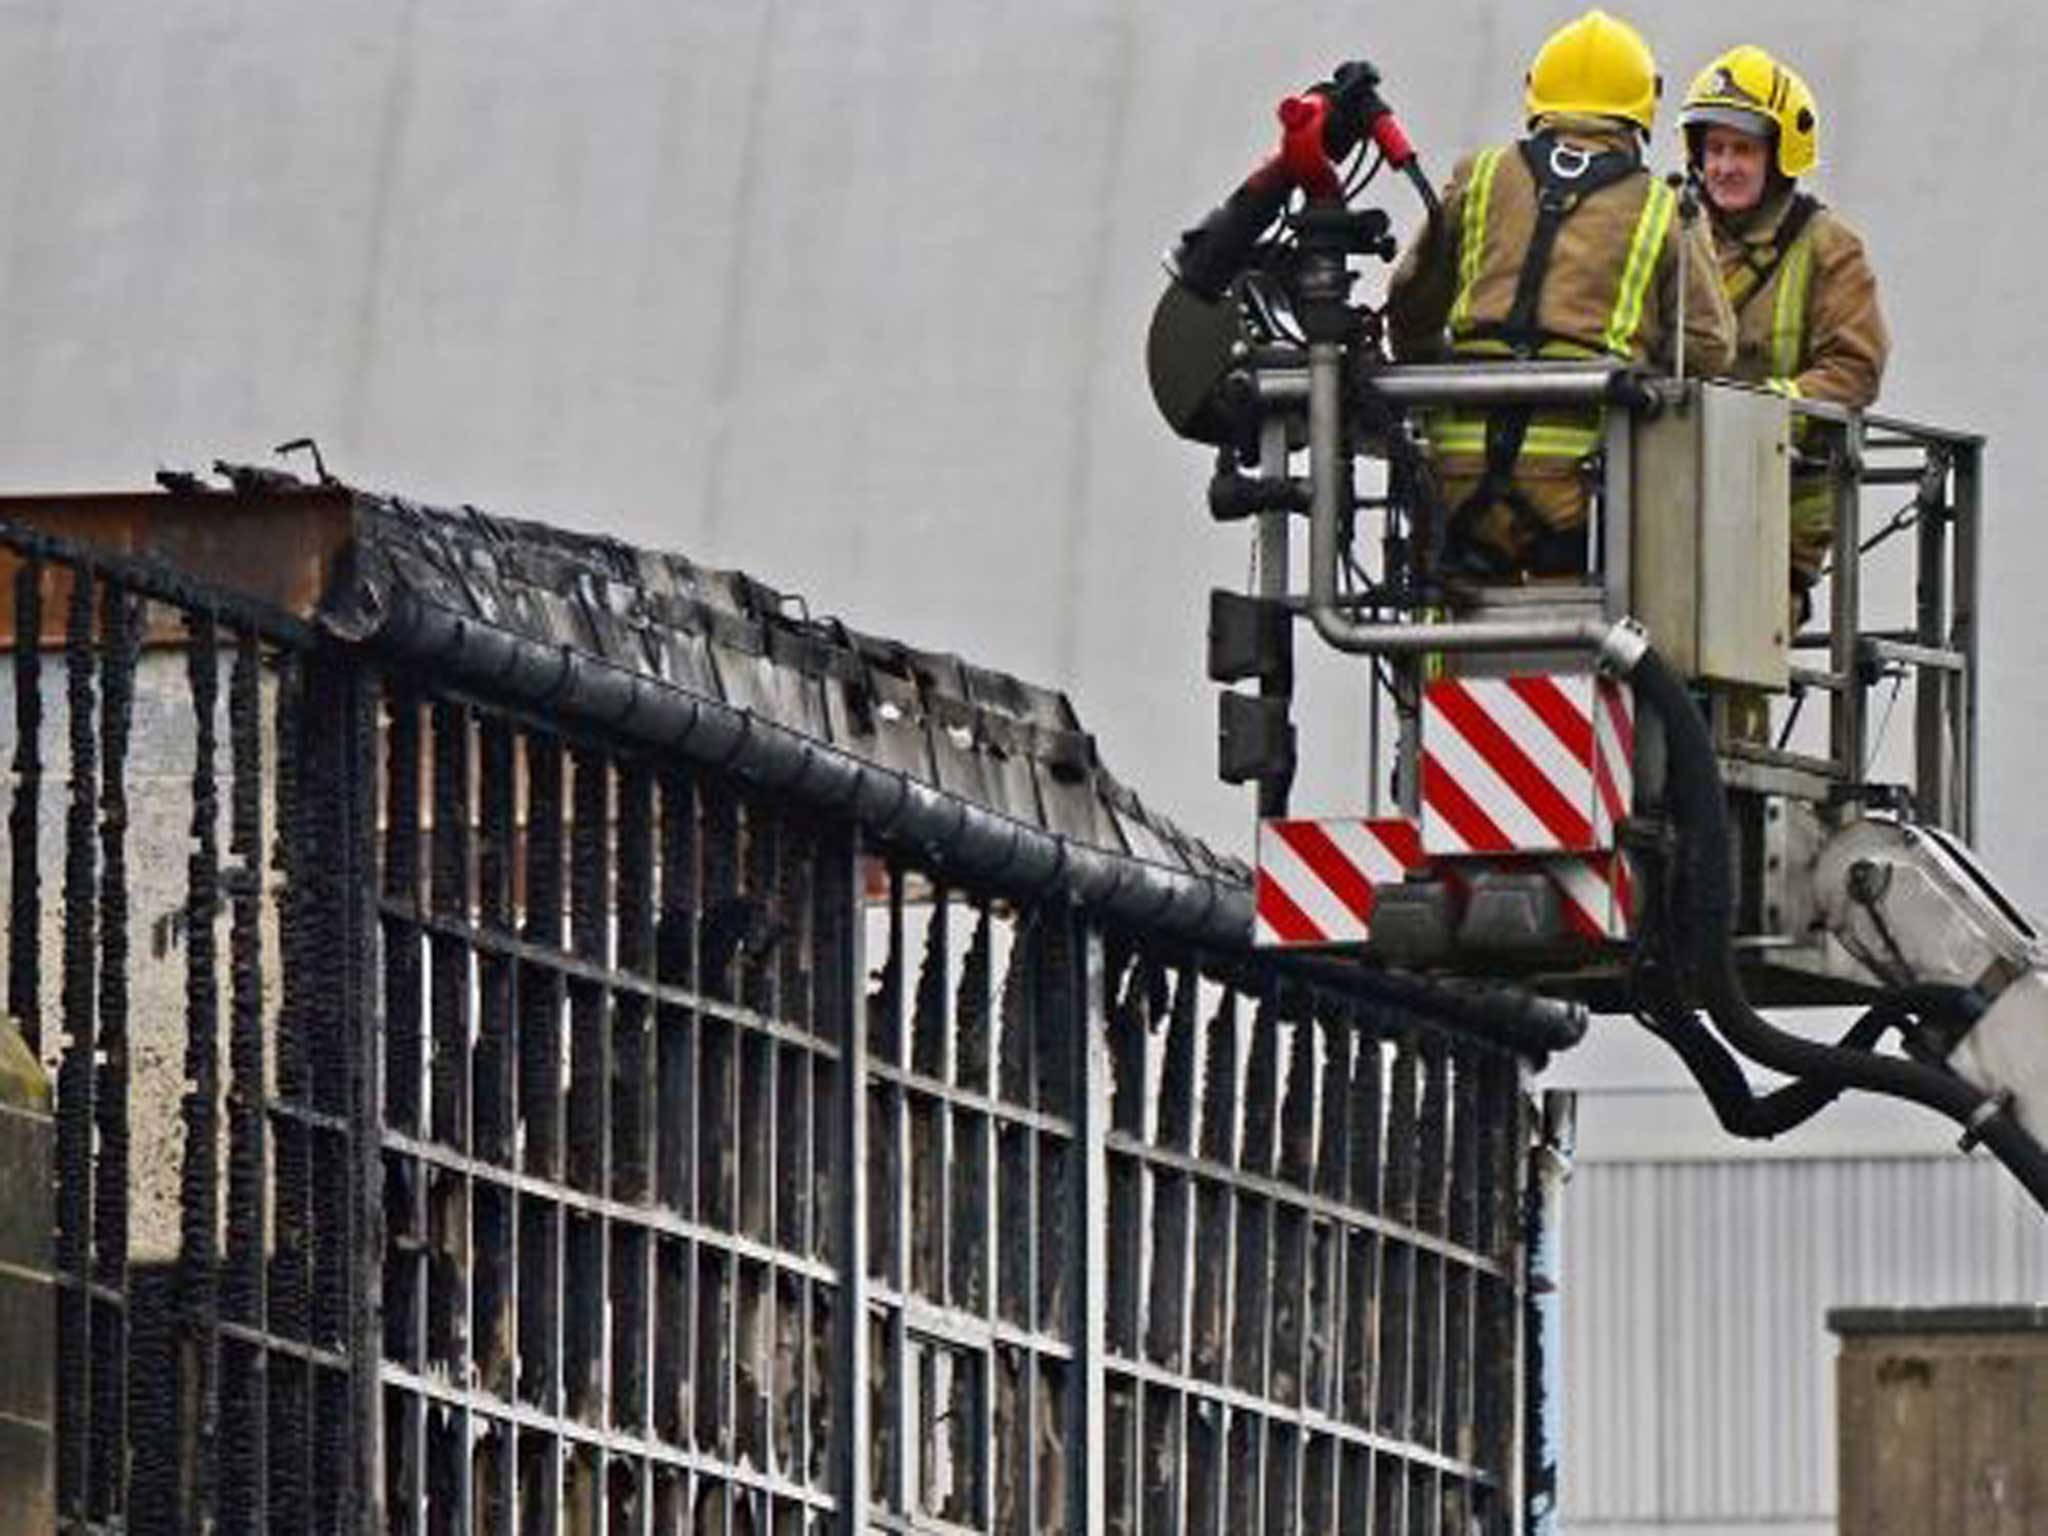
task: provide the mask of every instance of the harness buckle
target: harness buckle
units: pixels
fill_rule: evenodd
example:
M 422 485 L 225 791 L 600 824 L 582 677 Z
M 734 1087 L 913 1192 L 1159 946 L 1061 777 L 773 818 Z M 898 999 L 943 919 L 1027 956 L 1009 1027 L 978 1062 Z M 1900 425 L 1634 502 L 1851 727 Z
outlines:
M 1585 175 L 1596 157 L 1596 152 L 1560 141 L 1551 144 L 1548 163 L 1551 174 L 1561 181 L 1574 181 Z

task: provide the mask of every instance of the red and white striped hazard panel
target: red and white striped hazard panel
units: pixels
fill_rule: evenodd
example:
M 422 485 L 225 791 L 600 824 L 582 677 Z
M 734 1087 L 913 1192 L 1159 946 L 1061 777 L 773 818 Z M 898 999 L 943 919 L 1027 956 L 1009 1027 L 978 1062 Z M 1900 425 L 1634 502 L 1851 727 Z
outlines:
M 1362 943 L 1369 937 L 1375 886 L 1399 881 L 1422 861 L 1421 839 L 1415 824 L 1405 819 L 1322 818 L 1278 819 L 1262 820 L 1258 826 L 1254 942 L 1258 947 L 1303 947 Z
M 1584 939 L 1605 940 L 1626 938 L 1632 930 L 1633 891 L 1627 857 L 1619 852 L 1546 860 L 1542 868 L 1559 890 L 1565 923 L 1570 932 Z
M 1438 678 L 1425 689 L 1421 737 L 1422 845 L 1427 855 L 1605 851 L 1612 848 L 1632 794 L 1633 700 L 1630 690 L 1591 673 L 1483 678 Z
M 1574 938 L 1596 941 L 1624 939 L 1633 931 L 1633 891 L 1630 868 L 1624 854 L 1617 852 L 1579 855 L 1555 855 L 1492 864 L 1481 860 L 1458 859 L 1436 866 L 1432 873 L 1446 882 L 1461 913 L 1470 897 L 1470 879 L 1489 869 L 1534 869 L 1542 872 L 1558 890 L 1565 929 Z

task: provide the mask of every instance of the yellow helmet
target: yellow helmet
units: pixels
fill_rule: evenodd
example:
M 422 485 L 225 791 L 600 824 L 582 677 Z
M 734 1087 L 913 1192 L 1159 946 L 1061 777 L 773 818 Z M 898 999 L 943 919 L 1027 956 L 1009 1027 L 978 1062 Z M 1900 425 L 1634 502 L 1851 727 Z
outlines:
M 1661 85 L 1653 54 L 1639 33 L 1627 23 L 1596 8 L 1554 32 L 1537 51 L 1526 78 L 1526 114 L 1532 120 L 1545 114 L 1564 113 L 1610 116 L 1634 122 L 1646 133 L 1651 129 Z
M 1796 178 L 1813 168 L 1818 158 L 1818 115 L 1816 99 L 1802 78 L 1759 46 L 1744 45 L 1728 50 L 1708 64 L 1693 81 L 1681 109 L 1680 124 L 1690 141 L 1698 138 L 1693 131 L 1713 124 L 1732 128 L 1775 142 L 1777 168 L 1786 178 Z

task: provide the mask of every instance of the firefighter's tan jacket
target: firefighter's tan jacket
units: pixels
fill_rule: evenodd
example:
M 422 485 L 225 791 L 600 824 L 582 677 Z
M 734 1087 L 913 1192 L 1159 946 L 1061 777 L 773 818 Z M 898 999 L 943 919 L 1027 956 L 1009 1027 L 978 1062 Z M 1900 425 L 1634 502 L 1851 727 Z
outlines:
M 1471 352 L 1478 337 L 1507 319 L 1536 219 L 1536 185 L 1515 146 L 1507 144 L 1467 157 L 1457 164 L 1443 196 L 1443 212 L 1405 252 L 1390 282 L 1387 310 L 1390 340 L 1397 359 L 1421 362 Z M 1670 193 L 1646 170 L 1595 193 L 1565 220 L 1556 240 L 1536 317 L 1539 330 L 1591 353 L 1669 364 L 1677 309 L 1677 253 L 1682 234 Z M 1686 358 L 1688 374 L 1726 374 L 1734 358 L 1734 327 L 1727 303 L 1712 280 L 1714 254 L 1702 227 L 1693 228 L 1688 277 Z M 1632 149 L 1631 132 L 1567 118 L 1546 121 L 1561 142 L 1589 151 Z M 1653 197 L 1664 211 L 1656 221 L 1637 307 L 1618 316 L 1638 232 Z M 1490 158 L 1494 163 L 1483 200 L 1471 197 L 1476 171 Z
M 1688 374 L 1723 374 L 1733 363 L 1735 329 L 1702 221 L 1688 229 L 1676 218 L 1676 197 L 1645 169 L 1594 192 L 1566 217 L 1557 234 L 1535 315 L 1545 356 L 1610 356 L 1668 366 L 1681 308 L 1677 277 L 1680 240 L 1690 240 L 1683 310 Z M 1387 309 L 1390 344 L 1401 360 L 1426 361 L 1452 356 L 1503 357 L 1509 351 L 1493 334 L 1508 319 L 1536 222 L 1538 187 L 1516 144 L 1485 149 L 1458 162 L 1443 198 L 1443 212 L 1405 252 L 1391 280 Z M 1585 522 L 1588 498 L 1583 460 L 1598 445 L 1598 417 L 1546 411 L 1532 420 L 1514 473 L 1515 490 L 1552 529 L 1572 529 Z M 1444 498 L 1454 508 L 1477 485 L 1483 462 L 1484 418 L 1450 412 L 1432 426 Z M 1634 150 L 1632 132 L 1598 119 L 1552 118 L 1537 125 L 1576 151 Z M 1504 506 L 1481 520 L 1480 537 L 1513 555 L 1526 543 Z
M 1770 383 L 1800 395 L 1862 410 L 1876 401 L 1891 343 L 1878 300 L 1876 280 L 1858 232 L 1831 210 L 1822 206 L 1807 221 L 1783 256 L 1777 252 L 1777 234 L 1794 202 L 1790 187 L 1748 216 L 1711 217 L 1716 257 L 1737 322 L 1737 348 L 1731 376 L 1749 383 Z M 1760 269 L 1770 273 L 1759 286 L 1755 276 Z
M 1747 215 L 1711 217 L 1717 262 L 1737 320 L 1737 352 L 1731 376 L 1798 396 L 1864 409 L 1877 400 L 1891 343 L 1878 301 L 1876 280 L 1858 232 L 1824 205 L 1816 210 L 1781 253 L 1779 236 L 1795 200 L 1790 186 Z M 1795 475 L 1791 507 L 1791 565 L 1796 585 L 1814 583 L 1831 547 L 1834 522 L 1833 487 L 1823 472 Z

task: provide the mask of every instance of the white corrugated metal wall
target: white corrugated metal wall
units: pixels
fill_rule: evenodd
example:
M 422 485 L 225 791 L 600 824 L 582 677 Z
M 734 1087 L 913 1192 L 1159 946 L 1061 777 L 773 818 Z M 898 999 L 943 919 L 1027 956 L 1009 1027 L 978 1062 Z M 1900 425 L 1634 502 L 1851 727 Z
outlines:
M 1690 1536 L 1815 1536 L 1835 1530 L 1834 1342 L 1825 1318 L 1833 1306 L 2036 1302 L 2048 1296 L 2048 1223 L 1995 1163 L 1956 1155 L 1947 1128 L 1930 1117 L 1864 1103 L 1839 1105 L 1803 1134 L 1759 1155 L 1715 1131 L 1695 1093 L 1670 1082 L 1581 1091 L 1581 1156 L 1567 1198 L 1565 1241 L 1565 1510 L 1567 1530 L 1611 1536 L 1682 1532 Z M 1561 1075 L 1627 1074 L 1596 1041 L 1592 1057 Z

